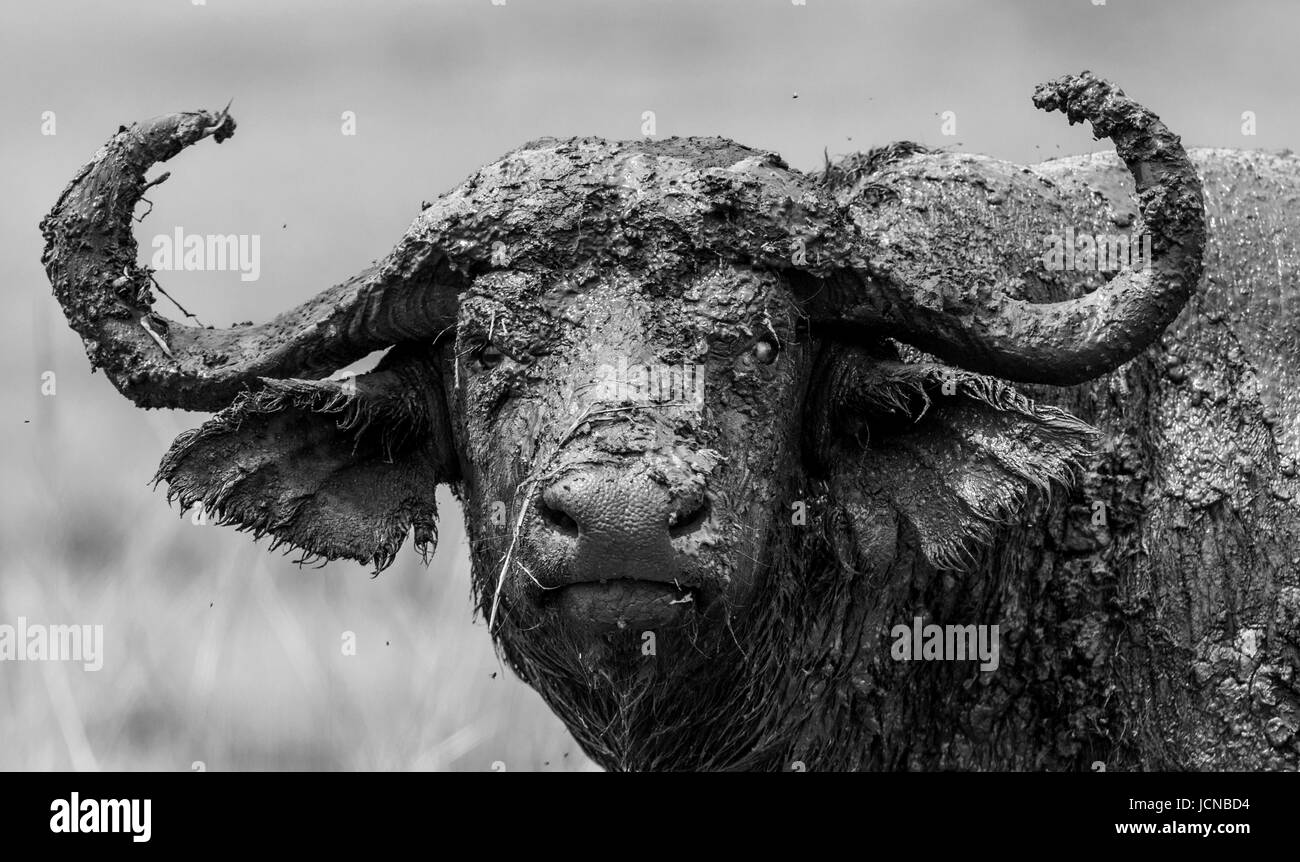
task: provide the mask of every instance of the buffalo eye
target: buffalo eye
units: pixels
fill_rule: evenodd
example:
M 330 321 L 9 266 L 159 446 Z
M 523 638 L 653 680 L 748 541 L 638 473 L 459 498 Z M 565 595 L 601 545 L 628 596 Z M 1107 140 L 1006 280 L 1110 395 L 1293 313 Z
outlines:
M 496 368 L 506 358 L 505 354 L 490 343 L 486 343 L 476 351 L 473 358 L 478 365 L 484 369 Z
M 772 364 L 777 357 L 779 351 L 776 345 L 769 341 L 765 340 L 761 340 L 756 343 L 752 349 L 752 353 L 754 358 L 758 363 L 766 365 Z

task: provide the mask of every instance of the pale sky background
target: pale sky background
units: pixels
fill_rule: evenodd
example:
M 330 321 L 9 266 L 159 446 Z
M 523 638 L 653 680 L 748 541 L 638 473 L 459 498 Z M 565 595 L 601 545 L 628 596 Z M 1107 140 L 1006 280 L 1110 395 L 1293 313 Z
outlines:
M 643 111 L 655 111 L 659 135 L 720 135 L 783 154 L 796 168 L 817 168 L 823 157 L 906 139 L 1025 162 L 1098 148 L 1087 129 L 1035 110 L 1029 99 L 1037 82 L 1091 68 L 1158 113 L 1190 146 L 1299 147 L 1300 3 L 1214 0 L 931 0 L 708 0 L 382 2 L 138 0 L 5 0 L 0 6 L 0 283 L 6 310 L 0 318 L 0 516 L 0 622 L 23 610 L 15 598 L 77 614 L 105 614 L 110 605 L 84 597 L 93 586 L 109 596 L 124 577 L 138 589 L 180 577 L 140 542 L 168 541 L 166 560 L 183 559 L 196 590 L 207 589 L 228 560 L 265 568 L 288 592 L 262 610 L 282 622 L 361 605 L 382 621 L 396 582 L 411 596 L 457 602 L 434 641 L 394 653 L 407 668 L 463 639 L 471 675 L 449 683 L 430 669 L 432 688 L 467 705 L 466 728 L 501 708 L 483 686 L 522 686 L 495 672 L 484 626 L 471 626 L 466 597 L 421 592 L 428 578 L 452 578 L 464 590 L 463 533 L 454 503 L 442 508 L 442 548 L 429 573 L 404 560 L 399 572 L 370 582 L 356 565 L 328 568 L 329 599 L 319 599 L 277 560 L 253 563 L 248 537 L 229 530 L 189 531 L 146 484 L 171 436 L 204 417 L 137 410 L 89 369 L 78 339 L 64 324 L 39 262 L 42 244 L 37 225 L 66 182 L 119 125 L 162 113 L 232 104 L 239 132 L 220 147 L 206 141 L 166 165 L 173 179 L 149 194 L 156 207 L 136 233 L 143 248 L 160 232 L 261 234 L 261 279 L 247 284 L 234 273 L 162 273 L 161 283 L 209 324 L 261 321 L 383 256 L 426 201 L 455 186 L 472 170 L 531 138 L 548 135 L 640 136 Z M 21 769 L 93 763 L 131 769 L 145 762 L 158 717 L 127 703 L 121 723 L 99 728 L 93 691 L 72 678 L 73 708 L 44 682 L 26 687 L 0 671 L 0 702 L 26 699 L 21 724 L 0 726 L 39 754 L 0 763 Z M 391 766 L 409 762 L 405 752 L 350 760 L 323 748 L 295 759 L 274 746 L 248 748 L 250 738 L 314 720 L 275 699 L 276 681 L 220 706 L 243 678 L 211 657 L 193 664 L 222 716 L 228 766 Z M 562 738 L 558 724 L 523 692 L 518 723 L 461 737 L 454 721 L 442 738 L 413 743 L 423 764 L 441 768 L 484 768 L 527 727 Z M 111 611 L 120 631 L 155 633 L 157 653 L 188 654 L 187 632 L 207 619 L 170 594 Z M 179 694 L 172 750 L 185 769 L 192 749 L 215 745 L 193 727 L 208 727 Z M 535 769 L 560 752 L 546 740 L 510 751 Z M 161 657 L 141 697 L 150 702 L 171 672 Z M 57 371 L 58 396 L 42 398 L 40 374 Z M 278 661 L 262 652 L 247 666 L 274 675 Z M 159 636 L 147 621 L 176 614 L 176 627 Z M 942 112 L 957 113 L 957 136 L 940 135 Z M 357 135 L 339 133 L 343 111 L 357 113 Z M 1242 112 L 1256 114 L 1258 135 L 1242 136 Z M 57 135 L 41 135 L 44 111 L 55 112 Z M 306 700 L 315 695 L 311 672 L 297 676 Z M 354 750 L 359 742 L 339 731 L 337 750 Z M 331 621 L 318 637 L 337 638 Z M 284 646 L 290 678 L 295 653 Z

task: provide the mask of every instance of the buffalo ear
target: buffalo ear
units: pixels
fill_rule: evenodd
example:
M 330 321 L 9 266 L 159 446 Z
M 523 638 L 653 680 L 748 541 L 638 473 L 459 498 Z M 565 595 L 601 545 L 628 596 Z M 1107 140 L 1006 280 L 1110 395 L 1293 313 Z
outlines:
M 275 538 L 270 546 L 302 549 L 305 559 L 351 559 L 374 566 L 377 572 L 389 566 L 412 527 L 417 548 L 427 559 L 437 541 L 435 493 L 437 484 L 455 479 L 441 379 L 431 358 L 425 353 L 394 348 L 374 371 L 344 380 L 262 379 L 261 388 L 241 394 L 234 403 L 201 426 L 177 437 L 154 478 L 169 483 L 168 497 L 187 509 L 197 503 L 221 524 L 233 524 L 259 538 L 267 533 Z
M 1036 404 L 1002 380 L 930 362 L 908 363 L 874 360 L 843 365 L 830 375 L 829 409 L 834 411 L 820 426 L 839 430 L 824 452 L 832 455 L 831 483 L 852 528 L 860 557 L 867 556 L 878 537 L 882 512 L 890 512 L 913 528 L 925 558 L 937 568 L 964 568 L 971 560 L 973 547 L 990 542 L 995 526 L 1018 516 L 1033 490 L 1049 493 L 1054 485 L 1068 485 L 1094 442 L 1096 430 L 1057 407 Z

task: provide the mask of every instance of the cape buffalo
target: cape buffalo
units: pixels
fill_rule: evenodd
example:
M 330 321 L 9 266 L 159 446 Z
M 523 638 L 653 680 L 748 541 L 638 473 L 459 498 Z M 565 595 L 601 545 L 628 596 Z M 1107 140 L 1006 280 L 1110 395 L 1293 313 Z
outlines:
M 1171 769 L 1296 768 L 1300 432 L 1297 389 L 1297 161 L 1292 155 L 1185 149 L 1156 116 L 1087 72 L 1039 86 L 1033 102 L 1114 141 L 1116 152 L 1023 166 L 901 142 L 802 173 L 772 154 L 713 137 L 660 140 L 539 139 L 509 153 L 426 207 L 383 261 L 268 323 L 221 330 L 180 325 L 152 312 L 151 271 L 137 265 L 131 218 L 150 167 L 207 136 L 222 142 L 236 127 L 226 112 L 177 113 L 122 129 L 72 181 L 42 225 L 53 291 L 97 366 L 138 406 L 220 411 L 174 443 L 157 472 L 173 499 L 313 557 L 389 565 L 408 533 L 426 553 L 436 541 L 435 486 L 448 482 L 465 508 L 478 606 L 509 666 L 546 699 L 590 756 L 609 769 Z M 390 348 L 373 372 L 334 380 L 331 373 L 380 348 Z

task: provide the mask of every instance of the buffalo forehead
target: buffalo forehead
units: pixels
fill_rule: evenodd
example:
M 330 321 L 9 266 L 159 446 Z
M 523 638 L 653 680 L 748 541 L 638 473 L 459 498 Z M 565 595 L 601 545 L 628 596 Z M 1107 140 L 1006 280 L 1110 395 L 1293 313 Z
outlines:
M 473 328 L 491 330 L 499 344 L 513 339 L 533 345 L 554 345 L 573 338 L 622 340 L 637 332 L 647 340 L 694 349 L 700 339 L 723 340 L 752 337 L 759 331 L 779 333 L 789 325 L 794 304 L 780 275 L 774 272 L 721 264 L 710 271 L 688 274 L 610 270 L 603 272 L 569 272 L 553 275 L 496 271 L 480 277 L 462 305 L 462 321 Z

